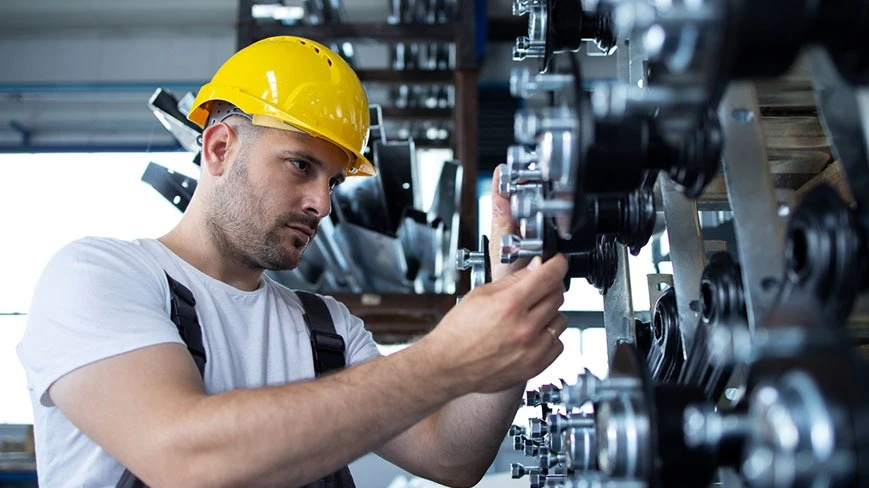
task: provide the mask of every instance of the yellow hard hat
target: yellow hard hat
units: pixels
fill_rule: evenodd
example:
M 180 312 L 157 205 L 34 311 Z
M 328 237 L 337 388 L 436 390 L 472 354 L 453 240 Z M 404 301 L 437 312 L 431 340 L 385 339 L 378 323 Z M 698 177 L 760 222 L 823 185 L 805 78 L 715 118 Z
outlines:
M 301 131 L 315 137 L 324 139 L 340 147 L 347 153 L 349 160 L 347 176 L 376 175 L 375 167 L 362 153 L 367 144 L 370 122 L 367 96 L 357 74 L 340 56 L 323 45 L 312 40 L 291 36 L 275 36 L 258 41 L 237 52 L 220 67 L 211 81 L 201 88 L 188 115 L 188 119 L 202 127 L 206 124 L 213 101 L 226 101 L 251 116 L 255 125 Z

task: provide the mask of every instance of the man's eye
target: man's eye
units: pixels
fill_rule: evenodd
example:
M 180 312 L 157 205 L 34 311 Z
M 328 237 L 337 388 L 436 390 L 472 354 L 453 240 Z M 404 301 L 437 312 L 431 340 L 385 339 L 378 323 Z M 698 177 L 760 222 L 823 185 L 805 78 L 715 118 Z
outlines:
M 340 184 L 340 181 L 336 178 L 334 178 L 330 180 L 330 192 L 335 190 L 334 189 Z
M 303 160 L 291 160 L 291 162 L 294 166 L 303 171 L 307 171 L 309 169 L 310 165 L 307 161 Z

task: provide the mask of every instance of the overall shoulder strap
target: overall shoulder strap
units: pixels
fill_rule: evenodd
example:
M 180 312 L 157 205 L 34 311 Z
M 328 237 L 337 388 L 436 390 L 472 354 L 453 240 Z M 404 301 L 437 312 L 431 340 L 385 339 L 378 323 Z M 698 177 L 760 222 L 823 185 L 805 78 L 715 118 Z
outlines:
M 178 329 L 180 335 L 192 356 L 201 376 L 203 376 L 205 364 L 207 360 L 203 342 L 201 329 L 195 309 L 195 300 L 191 291 L 186 287 L 166 274 L 169 285 L 171 300 L 171 319 Z
M 304 291 L 296 291 L 297 296 L 301 299 L 304 312 L 303 316 L 310 333 L 314 363 L 315 373 L 318 377 L 331 371 L 343 369 L 346 365 L 345 353 L 346 349 L 344 339 L 336 333 L 333 319 L 323 299 L 319 295 Z M 348 467 L 345 466 L 333 473 L 313 483 L 307 485 L 303 488 L 356 488 Z
M 332 317 L 324 301 L 319 295 L 304 291 L 295 291 L 301 301 L 304 311 L 303 316 L 310 333 L 314 362 L 315 376 L 320 376 L 329 372 L 342 369 L 346 366 L 345 353 L 346 348 L 343 337 L 337 334 Z
M 201 329 L 195 309 L 195 300 L 191 291 L 167 274 L 166 277 L 169 285 L 170 297 L 170 316 L 172 321 L 176 326 L 181 337 L 184 341 L 199 371 L 200 375 L 204 376 L 204 368 L 206 361 L 206 355 L 203 343 Z M 146 488 L 145 484 L 130 471 L 126 468 L 115 488 Z

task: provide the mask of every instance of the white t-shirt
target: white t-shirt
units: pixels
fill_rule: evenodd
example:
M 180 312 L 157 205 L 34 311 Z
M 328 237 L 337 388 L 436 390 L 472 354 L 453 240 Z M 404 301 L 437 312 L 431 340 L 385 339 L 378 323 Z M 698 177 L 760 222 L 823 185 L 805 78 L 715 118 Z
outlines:
M 302 318 L 302 306 L 294 292 L 264 276 L 257 291 L 245 292 L 212 278 L 180 259 L 159 241 L 146 239 L 131 242 L 104 238 L 86 238 L 67 245 L 52 258 L 37 283 L 25 333 L 16 351 L 26 371 L 34 412 L 38 477 L 40 487 L 114 487 L 124 468 L 73 425 L 53 403 L 47 391 L 54 382 L 71 371 L 96 361 L 158 343 L 183 343 L 170 316 L 170 293 L 164 271 L 193 292 L 207 357 L 204 375 L 206 392 L 213 394 L 235 389 L 284 384 L 315 377 L 309 333 Z M 331 297 L 324 297 L 338 332 L 345 340 L 347 364 L 355 365 L 380 355 L 370 333 L 364 329 L 362 321 Z

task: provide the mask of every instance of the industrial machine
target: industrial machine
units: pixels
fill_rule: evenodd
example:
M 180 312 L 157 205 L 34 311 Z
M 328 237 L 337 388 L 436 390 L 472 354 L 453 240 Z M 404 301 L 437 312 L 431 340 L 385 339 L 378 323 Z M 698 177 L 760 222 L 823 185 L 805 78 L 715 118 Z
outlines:
M 701 486 L 804 487 L 869 486 L 869 385 L 859 349 L 866 337 L 857 324 L 867 280 L 869 224 L 869 91 L 869 2 L 858 0 L 514 0 L 513 13 L 529 17 L 529 34 L 516 40 L 514 59 L 537 58 L 536 69 L 517 69 L 510 80 L 513 93 L 529 102 L 515 117 L 516 146 L 510 148 L 498 191 L 509 198 L 521 232 L 500 242 L 501 262 L 563 253 L 569 257 L 571 278 L 585 277 L 604 294 L 604 315 L 610 364 L 606 379 L 588 373 L 527 393 L 526 404 L 541 408 L 541 416 L 511 430 L 516 448 L 535 460 L 513 468 L 514 477 L 528 477 L 531 487 L 650 487 Z M 771 170 L 771 159 L 781 151 L 769 129 L 795 113 L 812 122 L 819 120 L 836 163 L 825 162 L 798 191 L 781 192 L 783 180 Z M 671 286 L 657 300 L 648 323 L 635 318 L 628 280 L 628 256 L 656 238 L 656 218 L 665 218 L 673 272 Z M 704 241 L 697 205 L 726 214 L 736 242 L 713 254 Z M 618 79 L 588 85 L 576 52 L 617 57 Z M 478 252 L 460 251 L 460 266 L 472 268 L 475 286 L 490 280 L 485 244 Z M 801 65 L 803 92 L 780 79 Z

